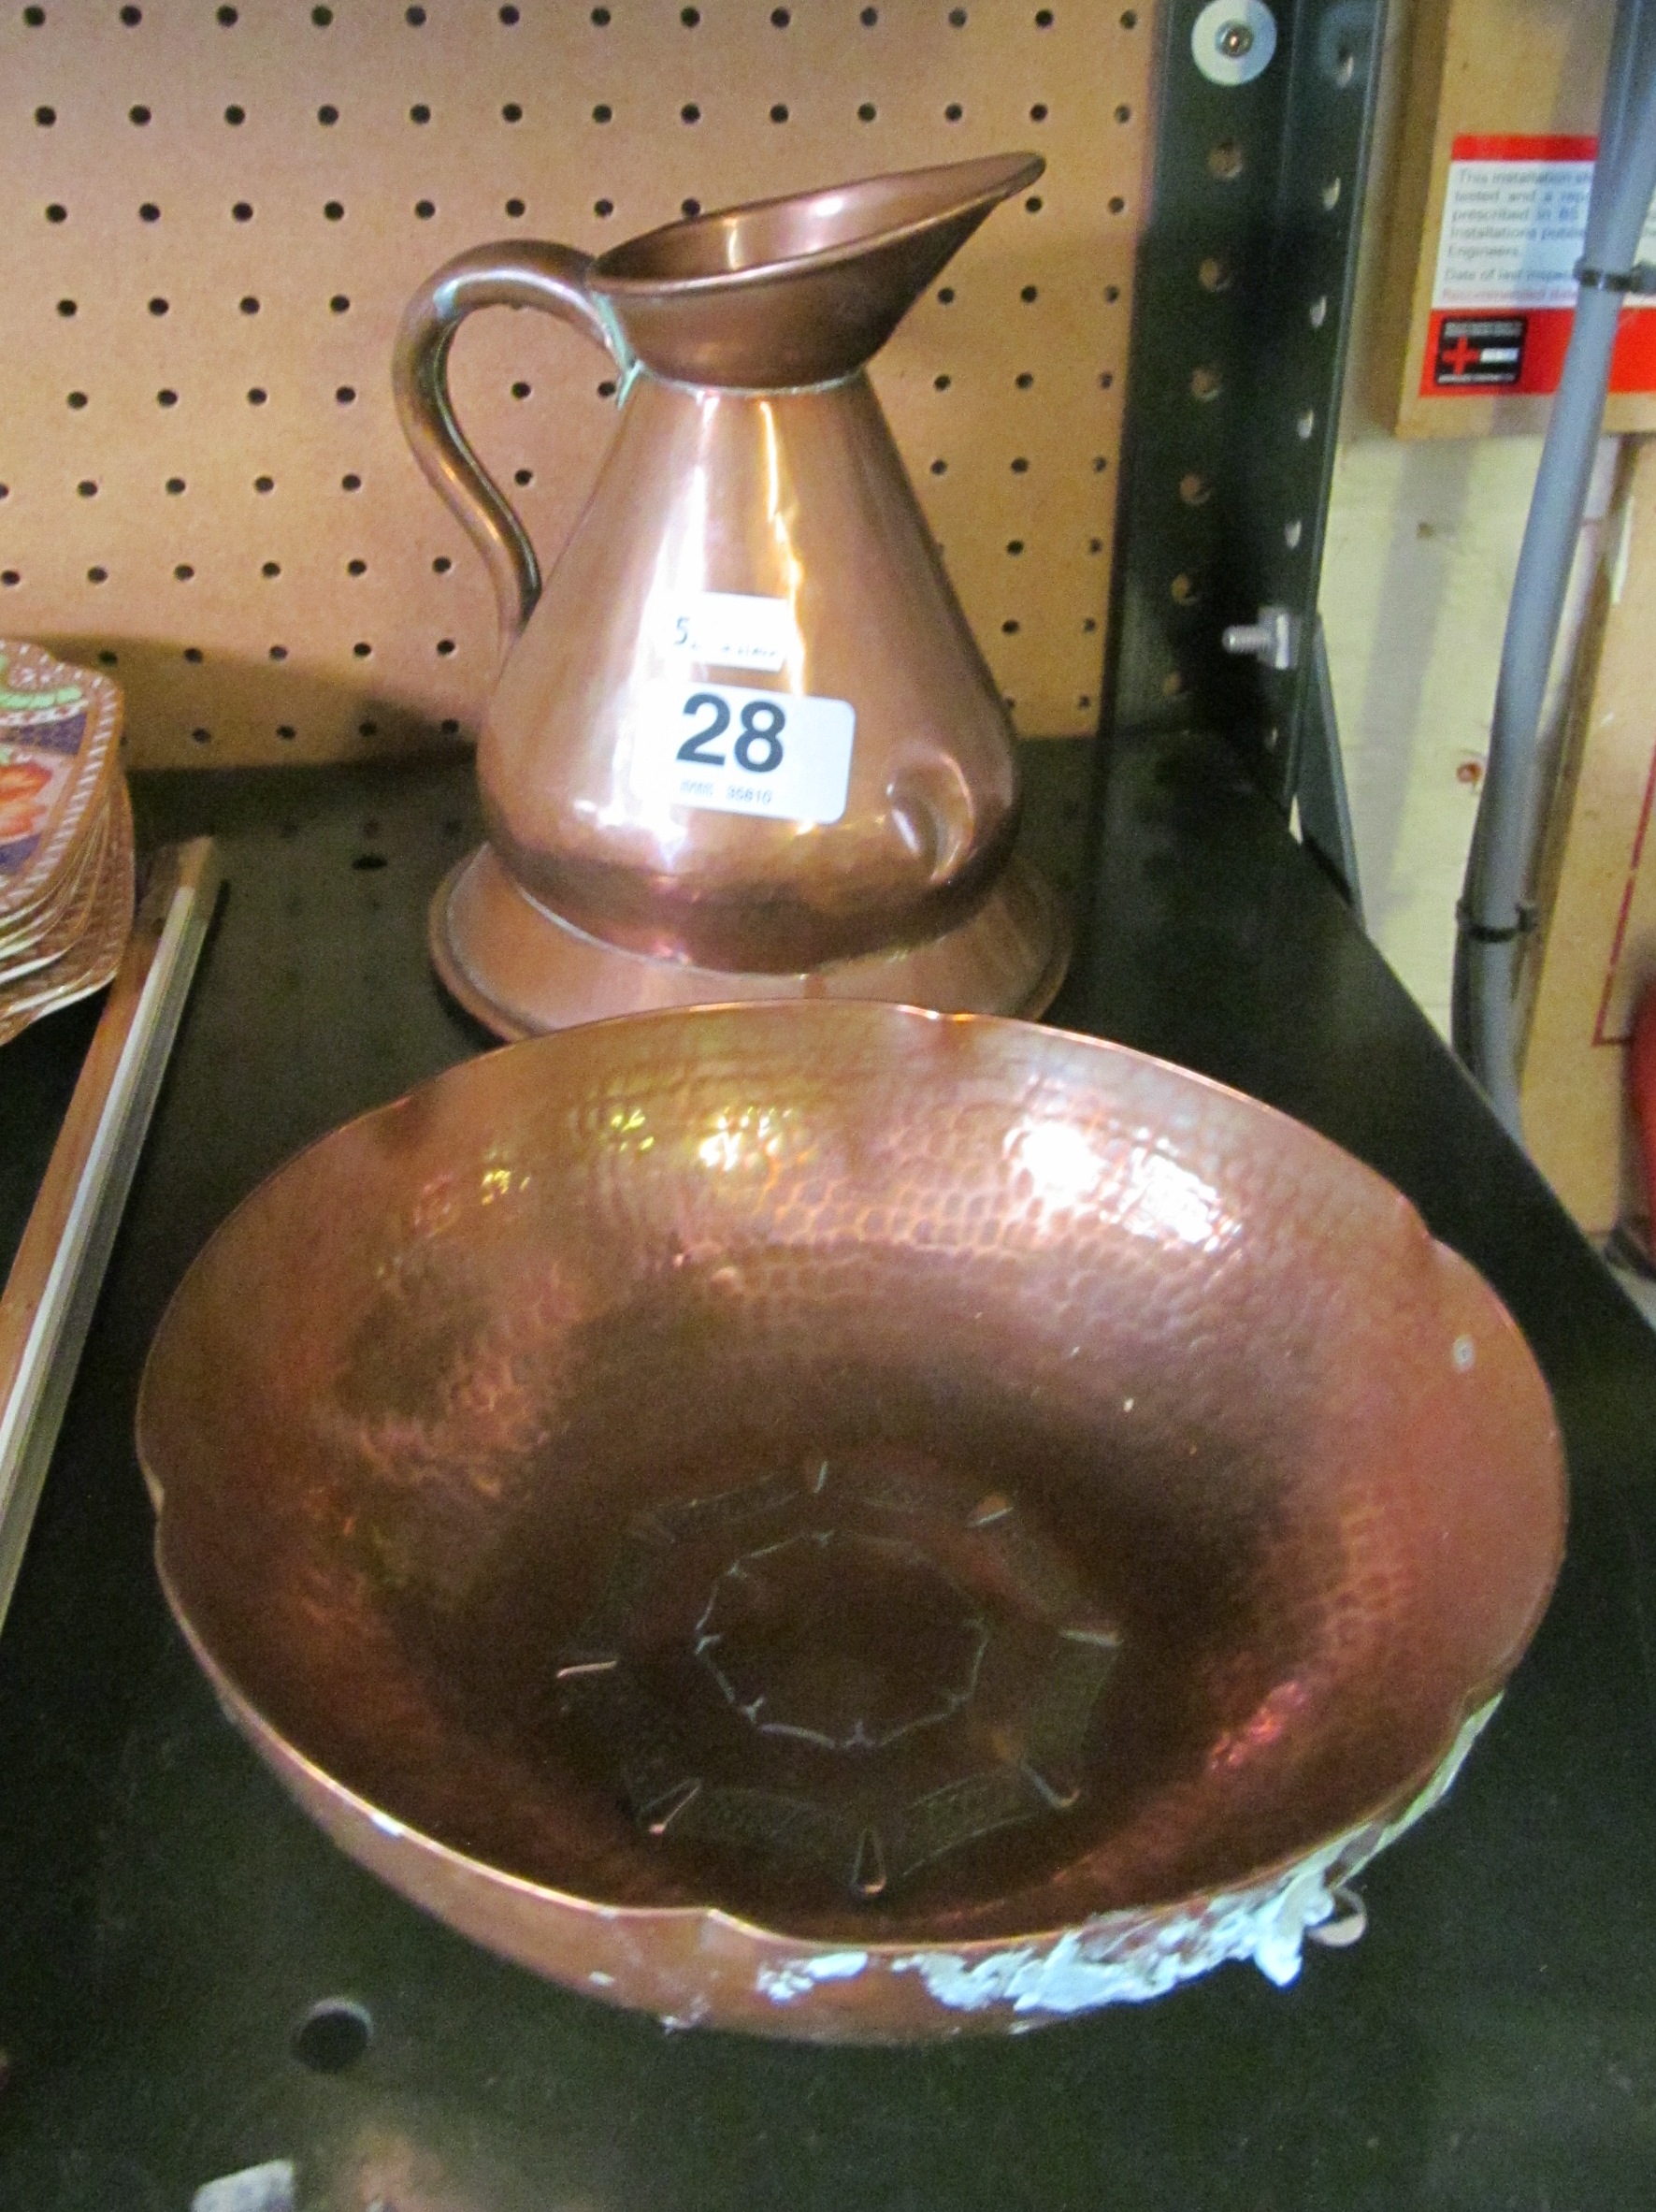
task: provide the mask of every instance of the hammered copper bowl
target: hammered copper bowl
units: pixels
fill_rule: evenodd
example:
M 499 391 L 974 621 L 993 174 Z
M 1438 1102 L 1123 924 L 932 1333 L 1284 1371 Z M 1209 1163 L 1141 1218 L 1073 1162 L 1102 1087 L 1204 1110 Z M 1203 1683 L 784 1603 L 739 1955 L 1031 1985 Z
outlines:
M 1439 1790 L 1535 1626 L 1561 1556 L 1563 1474 L 1545 1386 L 1505 1311 L 1391 1187 L 1324 1140 L 1256 1103 L 1126 1049 L 1016 1023 L 847 1004 L 798 1003 L 656 1015 L 551 1035 L 476 1060 L 319 1142 L 253 1193 L 194 1265 L 161 1328 L 142 1387 L 138 1445 L 160 1507 L 159 1566 L 174 1611 L 230 1713 L 298 1800 L 345 1849 L 456 1929 L 561 1982 L 670 2017 L 822 2037 L 888 2037 L 1040 2022 L 1246 1956 L 1285 1980 L 1334 1887 Z

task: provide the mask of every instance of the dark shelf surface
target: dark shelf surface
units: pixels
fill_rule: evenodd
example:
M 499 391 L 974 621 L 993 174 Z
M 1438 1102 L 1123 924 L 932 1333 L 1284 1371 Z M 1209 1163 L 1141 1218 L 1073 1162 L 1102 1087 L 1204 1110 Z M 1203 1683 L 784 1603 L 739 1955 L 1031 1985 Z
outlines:
M 811 2212 L 1234 2207 L 1236 2212 L 1601 2212 L 1649 2202 L 1656 2178 L 1656 1713 L 1649 1623 L 1656 1602 L 1656 1342 L 1480 1102 L 1321 876 L 1216 741 L 1175 737 L 1126 749 L 1113 773 L 1099 846 L 1097 926 L 1055 1017 L 1199 1067 L 1305 1119 L 1387 1172 L 1506 1296 L 1554 1386 L 1576 1478 L 1570 1559 L 1540 1639 L 1448 1802 L 1363 1877 L 1371 1930 L 1352 1951 L 1316 1951 L 1287 1991 L 1237 1966 L 1160 2001 L 1020 2038 L 899 2049 L 817 2049 L 663 2029 L 568 1995 L 474 1949 L 361 1873 L 311 1829 L 226 1724 L 166 1616 L 150 1561 L 151 1519 L 130 1443 L 137 1373 L 165 1300 L 212 1226 L 270 1169 L 308 1140 L 487 1042 L 443 997 L 424 960 L 425 902 L 477 828 L 465 764 L 151 779 L 137 794 L 149 838 L 213 831 L 230 880 L 106 1285 L 0 1652 L 0 2200 L 15 2212 L 181 2212 L 202 2182 L 269 2159 L 295 2161 L 302 2212 Z M 1078 874 L 1085 757 L 1060 745 L 1033 758 L 1030 840 L 1059 874 Z M 310 2072 L 290 2047 L 308 2007 L 341 1996 L 367 2008 L 372 2044 L 345 2072 Z

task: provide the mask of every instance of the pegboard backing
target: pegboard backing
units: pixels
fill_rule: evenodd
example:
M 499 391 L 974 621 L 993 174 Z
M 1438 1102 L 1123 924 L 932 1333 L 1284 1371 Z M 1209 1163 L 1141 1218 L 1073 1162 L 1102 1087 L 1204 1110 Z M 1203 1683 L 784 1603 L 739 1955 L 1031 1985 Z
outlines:
M 0 386 L 0 628 L 116 667 L 127 691 L 134 765 L 346 758 L 474 731 L 497 666 L 492 600 L 480 559 L 407 455 L 391 403 L 388 365 L 402 303 L 430 270 L 460 248 L 504 236 L 546 237 L 596 252 L 698 204 L 706 208 L 909 166 L 1029 146 L 1050 164 L 1035 193 L 997 211 L 881 355 L 874 377 L 967 613 L 1025 732 L 1087 730 L 1097 719 L 1134 248 L 1146 194 L 1152 10 L 1091 0 L 929 0 L 569 4 L 571 0 L 427 0 L 425 5 L 106 0 L 6 1 L 0 42 L 7 156 L 0 184 L 7 331 Z M 456 410 L 550 565 L 598 469 L 612 418 L 604 356 L 542 316 L 490 310 L 461 332 L 452 365 Z

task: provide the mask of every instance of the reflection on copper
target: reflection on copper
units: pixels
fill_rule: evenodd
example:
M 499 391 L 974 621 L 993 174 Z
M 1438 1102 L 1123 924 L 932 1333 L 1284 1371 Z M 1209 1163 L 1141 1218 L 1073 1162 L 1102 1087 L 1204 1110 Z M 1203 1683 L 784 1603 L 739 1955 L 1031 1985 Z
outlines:
M 465 253 L 433 275 L 406 313 L 394 370 L 401 418 L 418 460 L 489 563 L 500 611 L 504 665 L 484 722 L 477 766 L 490 843 L 454 872 L 432 909 L 433 952 L 443 978 L 471 1011 L 507 1037 L 647 1006 L 761 995 L 876 997 L 978 1012 L 1040 1012 L 1057 990 L 1066 933 L 1050 898 L 1011 860 L 1020 798 L 1007 712 L 964 621 L 864 368 L 917 296 L 999 203 L 1042 173 L 1039 156 L 1014 154 L 874 179 L 670 224 L 593 260 L 560 245 L 510 241 Z M 571 323 L 614 356 L 621 412 L 592 498 L 545 581 L 520 523 L 467 446 L 447 397 L 447 352 L 466 314 L 498 304 L 536 307 Z M 686 700 L 710 685 L 840 704 L 854 716 L 850 770 L 839 816 L 730 812 L 666 780 L 656 755 L 662 730 L 681 730 Z M 675 619 L 707 595 L 757 603 L 786 625 L 778 652 L 746 665 L 699 658 L 696 641 L 675 643 Z
M 236 1212 L 191 1269 L 158 1334 L 140 1394 L 139 1453 L 162 1501 L 157 1556 L 170 1603 L 229 1710 L 294 1794 L 346 1849 L 458 1930 L 572 1987 L 670 2017 L 825 2036 L 921 2034 L 1050 2017 L 1117 1987 L 1062 1979 L 1075 1942 L 1203 1964 L 1239 1889 L 1286 1880 L 1334 1839 L 1384 1840 L 1515 1666 L 1552 1584 L 1562 1535 L 1562 1468 L 1544 1385 L 1499 1303 L 1383 1181 L 1330 1145 L 1260 1106 L 1116 1047 L 1014 1023 L 862 1005 L 776 1003 L 652 1017 L 558 1034 L 466 1064 L 304 1152 Z

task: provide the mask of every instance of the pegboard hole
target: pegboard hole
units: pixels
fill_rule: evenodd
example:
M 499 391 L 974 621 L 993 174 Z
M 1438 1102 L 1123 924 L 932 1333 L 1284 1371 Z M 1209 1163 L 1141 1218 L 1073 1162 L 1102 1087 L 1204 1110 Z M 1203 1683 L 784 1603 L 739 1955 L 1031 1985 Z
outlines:
M 348 406 L 353 404 L 357 397 L 355 389 L 348 385 L 342 385 L 337 388 L 335 396 L 337 403 L 341 406 Z
M 1119 19 L 1121 27 L 1125 30 L 1130 31 L 1136 28 L 1138 21 L 1136 11 L 1130 9 L 1123 12 Z
M 339 110 L 332 104 L 324 104 L 317 109 L 317 122 L 324 127 L 332 127 L 338 123 L 339 117 Z
M 429 123 L 431 120 L 431 109 L 425 103 L 417 103 L 410 108 L 410 121 L 419 127 Z
M 341 489 L 348 493 L 353 493 L 361 488 L 362 481 L 361 476 L 353 472 L 350 472 L 341 477 Z
M 228 27 L 236 24 L 238 20 L 238 14 L 236 7 L 229 6 L 221 6 L 216 11 L 216 20 L 223 26 Z
M 1110 196 L 1106 203 L 1108 213 L 1118 216 L 1126 211 L 1127 202 L 1123 196 L 1118 195 Z
M 1044 205 L 1042 197 L 1038 195 L 1031 195 L 1026 199 L 1025 206 L 1026 211 L 1032 215 L 1042 211 Z
M 600 381 L 596 387 L 596 394 L 602 401 L 614 398 L 617 388 L 615 380 L 606 379 Z
M 0 585 L 7 588 L 14 588 L 22 583 L 21 573 L 14 569 L 0 570 Z
M 526 204 L 521 198 L 513 197 L 506 201 L 504 210 L 508 217 L 514 220 L 523 218 L 526 210 Z
M 268 658 L 274 662 L 284 661 L 288 656 L 288 648 L 281 644 L 273 644 L 268 649 Z
M 344 218 L 345 210 L 344 205 L 335 199 L 324 203 L 324 218 L 330 222 L 338 222 Z
M 1114 111 L 1114 118 L 1117 124 L 1125 125 L 1130 122 L 1132 114 L 1131 107 L 1124 103 L 1116 106 Z
M 877 110 L 872 102 L 862 102 L 857 111 L 858 120 L 865 123 L 871 123 L 876 120 Z
M 454 639 L 444 638 L 437 641 L 436 651 L 439 656 L 444 658 L 453 656 L 456 649 L 456 643 Z
M 202 665 L 205 657 L 201 649 L 193 647 L 183 649 L 182 657 L 186 663 L 193 665 Z
M 246 396 L 249 406 L 260 407 L 267 403 L 268 394 L 263 387 L 254 386 L 249 389 Z
M 378 724 L 372 720 L 364 720 L 358 724 L 358 734 L 367 737 L 375 737 L 378 733 Z
M 142 9 L 135 5 L 122 6 L 119 12 L 119 20 L 124 26 L 135 27 L 142 22 Z
M 94 566 L 88 569 L 87 573 L 87 581 L 94 586 L 103 584 L 108 578 L 108 571 L 100 566 Z
M 1015 618 L 1008 618 L 1003 620 L 1001 626 L 1003 634 L 1012 635 L 1018 633 L 1021 627 L 1020 622 Z
M 941 457 L 933 459 L 929 466 L 929 471 L 934 476 L 941 476 L 946 473 L 948 465 L 946 460 Z
M 72 298 L 59 299 L 57 306 L 57 311 L 60 316 L 67 318 L 73 317 L 78 311 L 78 303 Z
M 95 480 L 84 479 L 76 485 L 79 496 L 84 499 L 95 497 L 99 487 Z
M 952 304 L 957 297 L 955 290 L 952 286 L 944 286 L 940 288 L 936 296 L 939 303 L 946 306 Z
M 226 107 L 223 112 L 223 120 L 228 126 L 239 127 L 246 120 L 245 109 L 238 105 L 233 104 Z
M 1210 148 L 1207 157 L 1207 166 L 1214 179 L 1226 183 L 1235 182 L 1242 175 L 1245 167 L 1245 156 L 1241 145 L 1232 139 L 1216 143 Z
M 348 312 L 351 305 L 348 296 L 338 294 L 331 297 L 329 302 L 330 311 L 337 315 Z
M 344 2072 L 360 2060 L 369 2046 L 373 2032 L 372 2017 L 365 2006 L 346 1998 L 333 1998 L 312 2004 L 295 2028 L 290 2043 L 294 2057 L 312 2073 L 334 2074 Z M 372 856 L 362 855 L 357 858 L 372 864 Z
M 1044 103 L 1036 103 L 1030 108 L 1030 121 L 1039 123 L 1044 122 L 1048 119 L 1049 110 L 1047 105 Z
M 37 6 L 30 6 L 23 8 L 22 19 L 26 26 L 33 28 L 42 26 L 46 20 L 44 9 Z
M 244 315 L 252 316 L 260 312 L 261 303 L 256 296 L 249 295 L 243 296 L 238 303 L 240 312 Z
M 687 7 L 680 10 L 680 22 L 685 28 L 696 28 L 701 21 L 699 10 L 693 7 Z
M 231 210 L 233 220 L 239 224 L 246 224 L 253 219 L 254 210 L 251 203 L 241 201 L 234 204 Z
M 276 733 L 278 739 L 283 742 L 292 742 L 296 736 L 296 730 L 294 725 L 277 725 Z
M 956 7 L 950 10 L 948 20 L 951 25 L 958 28 L 964 27 L 968 20 L 967 10 L 962 7 Z
M 945 121 L 953 123 L 962 120 L 964 112 L 963 107 L 958 102 L 946 105 L 943 111 Z
M 1044 29 L 1051 27 L 1054 21 L 1053 11 L 1047 7 L 1035 11 L 1034 22 L 1037 28 Z
M 211 730 L 203 727 L 196 727 L 191 730 L 192 741 L 204 747 L 211 743 Z
M 866 7 L 860 12 L 859 21 L 864 27 L 872 27 L 878 22 L 878 9 L 873 7 Z
M 1031 304 L 1035 302 L 1039 296 L 1037 287 L 1032 284 L 1027 284 L 1020 288 L 1019 297 L 1024 304 Z
M 151 110 L 146 106 L 139 104 L 129 108 L 129 120 L 133 124 L 140 127 L 148 125 L 151 119 Z
M 1008 555 L 1014 557 L 1021 556 L 1025 550 L 1025 541 L 1015 539 L 1007 542 L 1005 550 Z
M 594 204 L 593 213 L 599 219 L 608 219 L 613 212 L 613 203 L 606 198 L 601 198 Z
M 521 487 L 526 487 L 534 482 L 534 471 L 526 466 L 514 471 L 513 476 L 514 484 Z
M 610 9 L 604 6 L 592 9 L 590 20 L 595 26 L 602 28 L 608 26 L 612 19 Z
M 42 106 L 36 108 L 34 118 L 36 124 L 40 127 L 49 128 L 54 126 L 57 119 L 56 111 L 49 106 Z
M 310 18 L 313 24 L 321 28 L 327 28 L 334 21 L 332 8 L 326 6 L 317 6 L 312 8 Z
M 451 571 L 454 564 L 451 557 L 446 556 L 439 556 L 435 557 L 432 563 L 433 571 L 439 575 L 444 575 Z
M 158 204 L 147 202 L 140 205 L 138 210 L 139 217 L 144 223 L 152 224 L 161 219 L 161 210 Z M 55 219 L 62 220 L 62 210 Z
M 699 106 L 694 103 L 686 103 L 680 108 L 681 121 L 687 125 L 693 125 L 699 122 L 701 115 Z
M 1034 379 L 1033 373 L 1026 370 L 1018 373 L 1015 379 L 1015 384 L 1018 390 L 1027 390 L 1032 388 Z
M 441 732 L 446 735 L 454 735 L 459 733 L 460 724 L 456 717 L 444 717 L 439 726 Z
M 280 564 L 273 560 L 267 560 L 262 565 L 261 573 L 266 579 L 272 579 L 278 577 L 281 572 Z
M 1206 477 L 1197 471 L 1188 471 L 1180 478 L 1179 494 L 1183 503 L 1192 507 L 1198 507 L 1206 503 L 1212 498 L 1212 484 Z
M 169 313 L 169 302 L 166 297 L 157 296 L 151 298 L 148 303 L 148 310 L 151 316 L 160 317 Z
M 353 557 L 346 563 L 347 573 L 353 577 L 360 576 L 367 571 L 367 562 L 360 557 Z
M 785 104 L 779 103 L 772 105 L 769 112 L 770 122 L 774 124 L 785 124 L 789 119 L 789 109 Z
M 372 651 L 372 644 L 366 641 L 357 641 L 353 647 L 353 653 L 354 658 L 362 659 L 371 657 Z
M 692 219 L 699 215 L 701 211 L 700 202 L 692 196 L 681 202 L 681 211 L 684 218 Z
M 1219 372 L 1212 367 L 1199 366 L 1191 374 L 1189 387 L 1191 395 L 1198 402 L 1206 403 L 1216 399 L 1223 388 Z
M 792 21 L 789 10 L 785 7 L 777 7 L 771 10 L 770 21 L 774 28 L 786 29 Z
M 180 582 L 187 582 L 193 580 L 195 571 L 192 564 L 180 563 L 175 566 L 173 572 L 175 579 Z
M 415 203 L 413 211 L 419 220 L 431 220 L 437 211 L 435 203 L 429 199 L 424 198 Z
M 1013 458 L 1010 464 L 1012 472 L 1018 474 L 1027 473 L 1030 468 L 1030 462 L 1026 456 L 1017 456 Z
M 951 388 L 952 379 L 947 372 L 938 374 L 933 381 L 933 388 L 938 391 L 945 391 Z
M 167 494 L 176 497 L 183 494 L 186 489 L 186 480 L 180 477 L 175 476 L 166 480 L 165 487 Z
M 262 496 L 270 494 L 275 488 L 274 479 L 266 474 L 263 474 L 253 480 L 253 487 L 256 493 Z
M 1097 617 L 1088 616 L 1084 618 L 1081 627 L 1083 634 L 1091 634 L 1097 632 L 1098 625 Z
M 510 388 L 511 398 L 521 401 L 531 397 L 532 386 L 526 381 L 519 380 L 513 383 Z
M 504 103 L 501 110 L 502 120 L 509 124 L 514 124 L 521 121 L 524 111 L 520 104 L 513 102 Z M 595 120 L 598 119 L 598 113 L 595 109 Z M 607 112 L 601 120 L 608 120 Z

